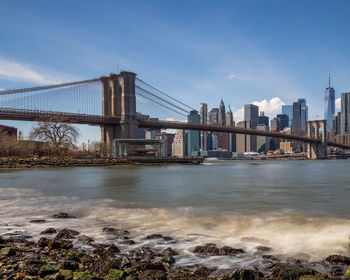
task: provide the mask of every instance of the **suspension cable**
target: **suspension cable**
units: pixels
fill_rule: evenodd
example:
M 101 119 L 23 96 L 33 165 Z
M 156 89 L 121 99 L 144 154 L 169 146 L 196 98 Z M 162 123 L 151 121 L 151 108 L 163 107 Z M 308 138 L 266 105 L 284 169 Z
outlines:
M 169 107 L 161 103 L 151 99 L 151 98 L 148 97 L 138 92 L 136 92 L 136 94 L 144 98 L 161 106 L 176 113 L 187 117 L 187 115 L 183 113 Z
M 196 110 L 195 109 L 191 107 L 176 99 L 154 87 L 149 84 L 138 78 L 135 79 L 141 82 L 146 85 L 162 94 L 171 99 L 192 110 Z

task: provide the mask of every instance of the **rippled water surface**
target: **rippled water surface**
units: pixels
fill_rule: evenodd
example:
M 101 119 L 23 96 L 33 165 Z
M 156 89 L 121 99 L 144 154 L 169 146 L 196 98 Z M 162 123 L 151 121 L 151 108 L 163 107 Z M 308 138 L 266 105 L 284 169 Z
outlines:
M 192 247 L 201 243 L 211 242 L 243 248 L 252 254 L 258 244 L 272 247 L 273 253 L 291 256 L 306 254 L 312 259 L 322 258 L 328 254 L 335 253 L 349 254 L 350 216 L 350 160 L 330 160 L 326 161 L 209 161 L 200 166 L 112 167 L 11 170 L 0 170 L 0 235 L 20 228 L 36 238 L 41 230 L 49 226 L 58 227 L 69 226 L 103 241 L 102 226 L 112 226 L 130 230 L 135 239 L 150 233 L 163 233 L 183 241 L 174 246 L 188 256 L 181 260 L 184 264 L 195 262 L 190 252 Z M 61 222 L 48 217 L 59 210 L 78 215 L 78 219 Z M 35 218 L 46 218 L 47 224 L 31 224 L 27 222 Z M 210 262 L 219 262 L 214 257 Z

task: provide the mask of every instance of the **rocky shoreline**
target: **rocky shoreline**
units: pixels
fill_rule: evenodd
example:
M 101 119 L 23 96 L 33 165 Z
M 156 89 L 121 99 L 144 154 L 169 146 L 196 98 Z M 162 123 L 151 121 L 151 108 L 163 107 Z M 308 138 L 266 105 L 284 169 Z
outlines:
M 64 229 L 47 228 L 40 233 L 40 238 L 36 240 L 20 231 L 10 232 L 0 236 L 0 279 L 23 279 L 80 280 L 153 279 L 209 279 L 260 280 L 264 279 L 287 280 L 332 279 L 336 280 L 350 279 L 350 257 L 338 255 L 331 255 L 324 260 L 317 262 L 308 262 L 300 259 L 288 258 L 270 254 L 271 248 L 264 246 L 258 246 L 256 256 L 266 261 L 265 269 L 248 269 L 244 268 L 226 269 L 219 269 L 215 267 L 206 267 L 201 265 L 183 266 L 176 264 L 184 252 L 177 252 L 171 245 L 180 241 L 168 236 L 164 236 L 160 234 L 153 234 L 141 237 L 140 239 L 169 245 L 166 249 L 158 250 L 148 246 L 136 247 L 137 243 L 130 232 L 123 229 L 104 227 L 100 231 L 109 237 L 109 242 L 100 243 L 94 240 L 94 236 L 86 236 L 73 229 L 63 228 Z M 250 254 L 241 248 L 234 248 L 227 246 L 219 247 L 212 243 L 196 246 L 191 253 L 202 258 L 215 258 L 223 256 L 239 260 Z M 56 219 L 75 219 L 75 217 L 66 213 L 59 213 L 49 217 Z M 34 224 L 45 224 L 45 219 L 34 219 L 28 222 Z
M 157 158 L 135 158 L 137 157 L 129 158 L 85 158 L 63 157 L 24 158 L 7 157 L 3 158 L 0 158 L 0 168 L 45 168 L 49 167 L 53 168 L 64 167 L 86 167 L 109 166 L 123 166 L 146 165 L 154 165 L 177 164 L 198 164 L 202 163 L 202 159 L 195 159 Z

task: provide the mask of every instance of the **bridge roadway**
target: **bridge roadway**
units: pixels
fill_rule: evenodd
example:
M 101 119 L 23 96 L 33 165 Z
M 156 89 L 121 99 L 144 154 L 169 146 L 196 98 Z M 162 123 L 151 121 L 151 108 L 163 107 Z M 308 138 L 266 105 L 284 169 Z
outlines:
M 47 121 L 58 120 L 62 122 L 80 124 L 85 124 L 97 126 L 104 125 L 116 125 L 120 123 L 120 117 L 92 115 L 87 115 L 71 113 L 41 111 L 19 110 L 0 108 L 0 119 L 5 120 L 32 121 Z M 138 119 L 139 127 L 159 129 L 179 129 L 218 132 L 221 132 L 262 136 L 292 140 L 310 143 L 321 143 L 320 139 L 311 138 L 304 136 L 292 135 L 283 133 L 241 128 L 233 126 L 209 125 L 195 124 L 183 122 L 158 121 L 150 120 L 144 120 Z M 350 146 L 338 143 L 329 140 L 326 145 L 350 150 Z

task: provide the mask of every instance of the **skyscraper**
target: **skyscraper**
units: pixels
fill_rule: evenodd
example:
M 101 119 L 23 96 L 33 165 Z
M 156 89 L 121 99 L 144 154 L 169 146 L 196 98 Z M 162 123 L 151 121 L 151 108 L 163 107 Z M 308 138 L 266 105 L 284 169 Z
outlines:
M 284 114 L 288 115 L 289 119 L 289 127 L 292 127 L 293 113 L 293 106 L 291 105 L 282 105 L 282 114 Z
M 236 150 L 236 134 L 229 133 L 227 134 L 228 142 L 228 146 L 227 150 L 233 152 L 237 151 Z M 234 126 L 235 124 L 233 120 L 233 116 L 232 111 L 230 105 L 228 105 L 228 108 L 226 114 L 226 126 Z
M 255 127 L 258 124 L 259 120 L 258 118 L 259 108 L 258 106 L 251 104 L 248 104 L 244 105 L 244 121 L 249 121 L 255 123 Z
M 260 115 L 258 118 L 258 124 L 261 125 L 265 125 L 268 129 L 269 127 L 269 117 L 268 117 L 264 115 L 264 111 L 262 111 L 261 110 Z
M 279 119 L 280 131 L 285 130 L 283 129 L 289 126 L 289 118 L 287 114 L 277 114 L 277 119 Z
M 300 135 L 301 133 L 301 104 L 298 100 L 298 102 L 293 102 L 293 115 L 292 130 L 292 134 Z
M 308 112 L 308 108 L 306 104 L 306 99 L 302 98 L 298 99 L 298 101 L 299 103 L 300 101 L 300 131 L 302 135 L 306 135 L 307 131 Z
M 207 111 L 207 105 L 206 103 L 202 103 L 200 104 L 201 114 L 200 112 L 201 118 L 201 124 L 206 125 L 207 123 L 208 112 Z M 207 150 L 207 131 L 202 131 L 200 132 L 201 144 L 201 150 Z
M 221 125 L 225 125 L 226 121 L 225 112 L 225 106 L 223 100 L 221 99 L 219 107 L 218 122 Z
M 340 127 L 340 133 L 343 134 L 349 134 L 350 132 L 350 92 L 346 92 L 341 94 L 341 108 Z
M 327 122 L 327 131 L 333 129 L 333 125 L 332 118 L 335 113 L 335 91 L 333 87 L 331 87 L 330 76 L 329 74 L 329 83 L 328 88 L 326 88 L 324 95 L 324 118 Z
M 188 133 L 187 141 L 188 143 L 188 155 L 190 156 L 194 155 L 198 155 L 198 154 L 200 147 L 200 138 L 199 131 L 191 130 L 189 130 Z M 188 116 L 188 123 L 200 124 L 200 117 L 197 110 L 192 110 Z
M 209 123 L 212 124 L 216 124 L 218 123 L 218 119 L 219 109 L 217 108 L 212 108 L 212 109 L 209 113 Z

